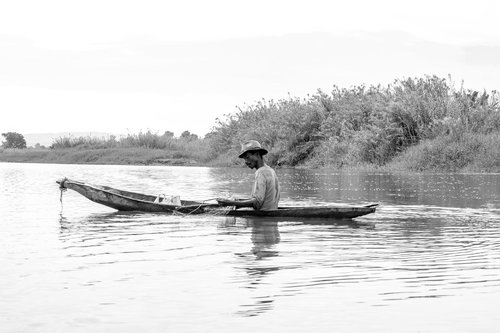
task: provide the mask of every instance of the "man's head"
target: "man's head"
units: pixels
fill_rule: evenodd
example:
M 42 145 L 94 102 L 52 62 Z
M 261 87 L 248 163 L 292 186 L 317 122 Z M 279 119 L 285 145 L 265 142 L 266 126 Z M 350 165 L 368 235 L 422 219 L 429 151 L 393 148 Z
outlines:
M 241 153 L 240 151 L 239 158 L 245 159 L 245 164 L 251 169 L 255 168 L 257 169 L 264 164 L 262 156 L 268 153 L 267 149 L 262 148 L 259 142 L 254 140 L 249 140 L 242 144 Z

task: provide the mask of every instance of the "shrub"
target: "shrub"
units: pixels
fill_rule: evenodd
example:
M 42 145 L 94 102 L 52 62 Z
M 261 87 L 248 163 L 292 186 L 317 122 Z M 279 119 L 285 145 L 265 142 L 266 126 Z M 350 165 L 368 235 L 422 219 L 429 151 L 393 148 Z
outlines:
M 422 144 L 421 150 L 431 149 L 430 145 L 451 141 L 444 158 L 436 156 L 433 164 L 443 163 L 444 168 L 455 169 L 463 167 L 464 163 L 473 163 L 467 156 L 468 150 L 475 148 L 470 138 L 459 142 L 473 146 L 454 145 L 457 135 L 468 134 L 488 134 L 500 130 L 500 119 L 499 96 L 497 92 L 488 93 L 455 88 L 452 81 L 433 76 L 426 76 L 422 78 L 409 78 L 395 81 L 386 87 L 378 86 L 358 86 L 347 89 L 334 86 L 330 94 L 320 91 L 303 99 L 289 97 L 275 102 L 263 100 L 239 109 L 238 113 L 228 115 L 222 120 L 218 120 L 210 135 L 209 144 L 214 155 L 229 157 L 236 154 L 242 141 L 249 139 L 257 139 L 270 150 L 268 161 L 274 164 L 292 166 L 305 163 L 311 165 L 330 165 L 336 167 L 367 164 L 385 165 L 409 148 Z M 433 151 L 437 153 L 442 148 L 436 147 Z
M 475 171 L 492 171 L 500 169 L 500 148 L 498 144 L 500 137 L 500 132 L 492 134 L 481 134 L 465 133 L 460 135 L 452 134 L 447 136 L 443 136 L 430 140 L 426 140 L 419 145 L 411 148 L 393 161 L 392 167 L 398 169 L 406 169 L 416 171 L 436 171 L 440 170 L 449 171 L 460 171 L 464 170 Z
M 2 133 L 2 135 L 5 139 L 5 140 L 2 144 L 3 149 L 4 148 L 9 148 L 22 149 L 26 148 L 26 142 L 24 137 L 22 134 L 15 132 L 9 132 L 5 133 Z

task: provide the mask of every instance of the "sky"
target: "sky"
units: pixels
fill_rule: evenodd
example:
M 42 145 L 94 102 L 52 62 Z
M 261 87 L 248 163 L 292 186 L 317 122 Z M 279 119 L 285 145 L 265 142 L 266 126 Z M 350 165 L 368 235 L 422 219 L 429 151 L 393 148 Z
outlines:
M 364 84 L 388 84 L 397 79 L 435 75 L 445 78 L 450 75 L 455 85 L 478 90 L 500 90 L 500 5 L 494 0 L 458 1 L 386 1 L 331 1 L 319 0 L 297 1 L 223 1 L 219 0 L 151 1 L 91 1 L 29 1 L 17 0 L 0 2 L 0 133 L 11 131 L 23 133 L 92 132 L 124 134 L 150 130 L 157 133 L 171 131 L 178 135 L 185 130 L 203 136 L 216 124 L 216 119 L 262 100 L 307 96 L 321 89 L 327 92 L 335 85 L 342 87 Z

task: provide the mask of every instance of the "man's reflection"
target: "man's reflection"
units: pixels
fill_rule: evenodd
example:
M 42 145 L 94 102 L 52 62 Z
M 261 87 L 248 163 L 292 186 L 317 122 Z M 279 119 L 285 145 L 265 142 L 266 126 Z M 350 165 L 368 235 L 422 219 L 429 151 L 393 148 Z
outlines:
M 263 258 L 276 256 L 278 255 L 278 251 L 274 249 L 274 245 L 278 244 L 280 241 L 280 234 L 278 228 L 277 221 L 269 220 L 264 220 L 261 218 L 259 219 L 250 219 L 248 221 L 252 228 L 251 239 L 253 245 L 251 251 L 255 255 L 257 259 L 263 259 Z
M 265 260 L 279 255 L 276 246 L 280 241 L 280 234 L 278 228 L 278 221 L 271 219 L 258 218 L 252 219 L 247 219 L 247 226 L 251 227 L 251 240 L 252 244 L 250 252 L 255 258 L 251 256 L 241 256 L 244 261 L 243 269 L 245 270 L 248 277 L 247 284 L 242 287 L 252 290 L 251 298 L 248 303 L 241 304 L 241 309 L 236 314 L 246 316 L 257 316 L 273 309 L 274 305 L 274 296 L 263 283 L 264 279 L 274 272 L 279 271 L 281 267 L 277 265 L 275 260 Z

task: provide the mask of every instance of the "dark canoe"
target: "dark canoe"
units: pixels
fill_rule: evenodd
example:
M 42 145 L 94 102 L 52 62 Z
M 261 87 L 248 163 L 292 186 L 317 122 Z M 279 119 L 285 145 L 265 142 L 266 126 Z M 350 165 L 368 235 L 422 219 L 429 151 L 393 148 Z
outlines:
M 64 178 L 55 182 L 60 185 L 60 189 L 71 189 L 79 193 L 90 200 L 120 211 L 133 211 L 156 212 L 162 212 L 171 213 L 176 211 L 179 212 L 204 213 L 203 207 L 211 205 L 206 205 L 201 202 L 181 200 L 181 206 L 155 203 L 157 196 L 116 189 L 111 187 L 91 184 Z
M 176 205 L 159 203 L 155 203 L 157 196 L 121 190 L 106 186 L 95 185 L 64 178 L 56 182 L 60 185 L 61 190 L 67 189 L 71 189 L 79 193 L 90 200 L 117 210 L 122 211 L 160 212 L 167 213 L 200 214 L 206 213 L 211 214 L 221 214 L 229 216 L 244 217 L 286 217 L 309 218 L 330 218 L 334 219 L 353 218 L 361 216 L 375 212 L 377 204 L 357 206 L 346 205 L 340 206 L 284 206 L 275 211 L 258 211 L 251 209 L 246 209 L 230 210 L 226 207 L 221 207 L 217 204 L 210 204 L 194 201 L 181 200 L 181 205 Z

